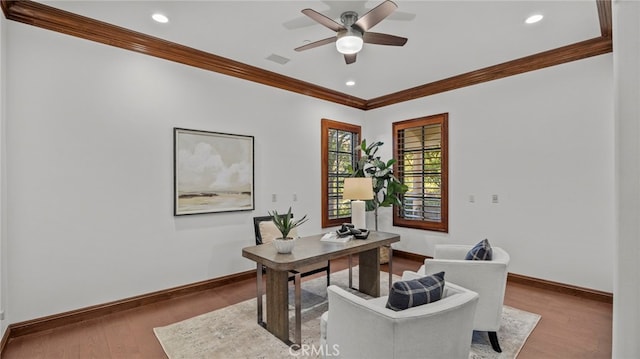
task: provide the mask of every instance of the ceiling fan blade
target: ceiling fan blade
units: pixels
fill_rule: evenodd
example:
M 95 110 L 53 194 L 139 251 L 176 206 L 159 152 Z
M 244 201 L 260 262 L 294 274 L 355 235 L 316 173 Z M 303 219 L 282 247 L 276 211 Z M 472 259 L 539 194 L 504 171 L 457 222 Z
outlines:
M 368 12 L 358 19 L 354 25 L 358 27 L 365 32 L 377 24 L 392 13 L 398 7 L 395 3 L 389 0 L 382 3 Z
M 306 15 L 315 21 L 324 26 L 336 32 L 343 30 L 346 30 L 344 26 L 336 22 L 330 18 L 312 9 L 308 8 L 303 10 L 302 9 L 302 13 Z
M 386 34 L 371 32 L 366 32 L 363 36 L 363 41 L 366 43 L 381 45 L 402 46 L 406 44 L 407 38 Z
M 351 64 L 355 62 L 356 60 L 357 53 L 353 53 L 355 54 L 345 54 L 344 56 L 346 64 Z
M 327 38 L 310 43 L 296 48 L 294 50 L 299 52 L 317 47 L 334 42 L 338 39 L 334 35 L 333 37 Z

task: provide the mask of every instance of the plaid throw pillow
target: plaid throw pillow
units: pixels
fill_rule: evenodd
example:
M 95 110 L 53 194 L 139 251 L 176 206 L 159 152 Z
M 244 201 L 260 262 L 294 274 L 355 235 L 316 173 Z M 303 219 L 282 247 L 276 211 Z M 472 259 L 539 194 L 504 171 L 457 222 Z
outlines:
M 487 238 L 478 243 L 469 251 L 465 257 L 466 260 L 492 260 L 492 249 Z
M 426 304 L 440 300 L 442 296 L 445 284 L 444 277 L 444 272 L 440 272 L 429 276 L 407 281 L 398 281 L 393 283 L 387 302 L 386 307 L 395 311 L 398 311 L 421 305 Z

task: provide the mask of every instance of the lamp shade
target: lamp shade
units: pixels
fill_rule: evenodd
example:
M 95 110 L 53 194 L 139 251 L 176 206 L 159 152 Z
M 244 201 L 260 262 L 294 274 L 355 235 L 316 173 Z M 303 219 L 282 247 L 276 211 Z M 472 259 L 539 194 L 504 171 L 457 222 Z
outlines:
M 358 200 L 369 200 L 373 199 L 373 192 L 372 179 L 369 177 L 354 177 L 350 178 L 345 178 L 344 183 L 343 199 Z

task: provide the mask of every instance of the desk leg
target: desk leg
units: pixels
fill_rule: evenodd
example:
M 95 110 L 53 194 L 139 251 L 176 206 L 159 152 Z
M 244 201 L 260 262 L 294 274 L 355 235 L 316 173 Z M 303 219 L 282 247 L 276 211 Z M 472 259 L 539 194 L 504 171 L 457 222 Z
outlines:
M 294 344 L 297 344 L 299 348 L 302 344 L 301 335 L 301 324 L 302 320 L 301 315 L 301 273 L 296 271 L 294 282 L 295 290 L 294 294 L 295 300 L 295 317 L 294 340 Z
M 393 269 L 392 263 L 393 261 L 393 250 L 391 245 L 389 245 L 388 248 L 388 258 L 389 256 L 388 263 L 389 276 L 388 281 L 388 290 L 390 294 L 391 292 L 392 283 Z
M 277 271 L 267 267 L 266 309 L 267 319 L 266 326 L 267 330 L 286 343 L 290 343 L 289 338 L 288 294 L 288 275 L 287 271 Z
M 364 252 L 359 252 L 359 286 L 358 290 L 363 293 L 368 294 L 374 297 L 380 297 L 380 271 L 379 248 L 375 248 Z
M 349 277 L 348 282 L 348 288 L 349 288 L 353 289 L 352 278 L 352 257 L 351 253 L 348 257 L 348 264 L 349 268 L 348 273 Z
M 263 272 L 262 264 L 258 263 L 257 266 L 257 320 L 258 324 L 264 327 L 265 325 L 263 321 L 263 289 L 262 270 Z

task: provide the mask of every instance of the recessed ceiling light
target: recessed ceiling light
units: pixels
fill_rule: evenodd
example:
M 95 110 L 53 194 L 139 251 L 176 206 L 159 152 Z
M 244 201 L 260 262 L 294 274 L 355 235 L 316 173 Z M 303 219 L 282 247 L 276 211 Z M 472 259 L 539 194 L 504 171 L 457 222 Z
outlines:
M 527 24 L 531 24 L 536 23 L 543 19 L 543 15 L 539 14 L 535 14 L 528 17 L 525 21 Z
M 356 84 L 354 80 L 349 80 L 345 82 L 346 86 L 355 86 L 355 84 Z
M 162 14 L 158 13 L 154 13 L 152 16 L 153 20 L 160 23 L 166 23 L 169 21 L 168 17 Z

